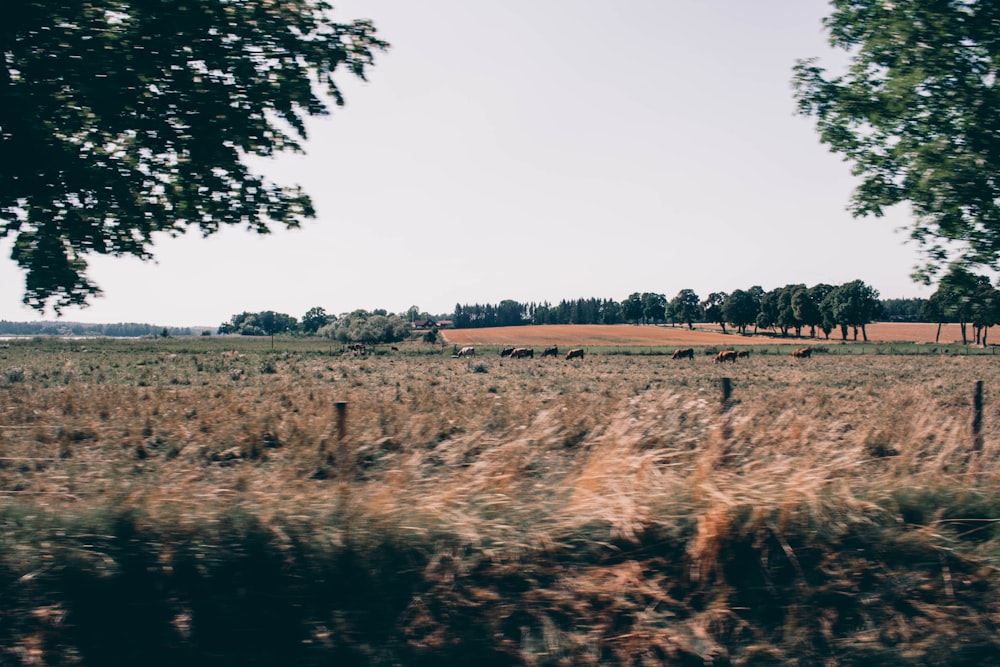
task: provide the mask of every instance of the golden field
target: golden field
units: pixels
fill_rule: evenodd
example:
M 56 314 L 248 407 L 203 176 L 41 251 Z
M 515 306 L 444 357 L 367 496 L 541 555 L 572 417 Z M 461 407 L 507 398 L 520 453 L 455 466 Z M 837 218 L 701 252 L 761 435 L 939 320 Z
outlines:
M 759 345 L 810 345 L 839 344 L 841 339 L 838 331 L 833 332 L 829 340 L 824 338 L 794 337 L 783 338 L 771 335 L 739 335 L 728 329 L 725 335 L 717 325 L 698 324 L 693 331 L 680 326 L 624 325 L 542 325 L 472 329 L 443 329 L 440 333 L 447 342 L 460 346 L 471 345 L 559 345 L 567 348 L 581 346 L 715 346 L 720 348 Z M 869 342 L 893 342 L 934 343 L 938 325 L 930 323 L 901 323 L 877 322 L 866 326 Z M 950 323 L 942 326 L 939 343 L 943 345 L 962 344 L 961 332 L 958 324 Z M 973 336 L 970 324 L 966 335 Z M 853 331 L 850 336 L 853 343 Z
M 270 664 L 275 655 L 293 656 L 295 664 L 467 664 L 471 660 L 504 665 L 621 664 L 988 664 L 999 650 L 1000 597 L 997 593 L 1000 426 L 1000 362 L 990 356 L 817 355 L 807 361 L 763 352 L 724 368 L 700 353 L 694 360 L 593 354 L 581 361 L 451 357 L 451 348 L 410 344 L 364 357 L 346 355 L 327 341 L 224 339 L 153 341 L 16 341 L 0 349 L 0 580 L 7 592 L 0 615 L 0 656 L 14 664 L 100 664 L 107 656 L 92 637 L 112 637 L 133 660 L 148 660 L 154 648 L 195 665 L 224 650 L 250 664 Z M 977 379 L 986 384 L 981 452 L 972 448 L 972 394 Z M 721 377 L 732 379 L 733 403 L 721 406 Z M 101 620 L 151 624 L 116 633 Z M 336 402 L 346 402 L 345 435 L 339 438 Z

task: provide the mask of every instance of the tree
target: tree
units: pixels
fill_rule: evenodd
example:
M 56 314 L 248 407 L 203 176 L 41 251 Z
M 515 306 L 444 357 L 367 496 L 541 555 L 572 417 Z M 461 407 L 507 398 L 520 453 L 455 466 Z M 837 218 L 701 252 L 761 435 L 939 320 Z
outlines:
M 706 321 L 720 324 L 723 333 L 726 333 L 725 324 L 726 326 L 726 318 L 724 314 L 723 305 L 729 296 L 724 292 L 712 292 L 700 305 L 703 311 Z
M 808 289 L 811 299 L 816 305 L 819 311 L 819 318 L 816 325 L 822 330 L 826 339 L 829 339 L 830 334 L 836 325 L 836 321 L 833 315 L 831 301 L 828 296 L 835 290 L 834 286 L 823 283 L 819 283 Z
M 693 322 L 702 316 L 702 312 L 700 306 L 700 300 L 697 294 L 691 289 L 682 289 L 671 302 L 671 309 L 676 320 L 687 324 L 689 329 L 693 329 Z
M 325 309 L 321 307 L 313 307 L 303 315 L 300 323 L 300 327 L 304 333 L 312 335 L 316 334 L 320 328 L 328 324 L 334 318 L 326 313 Z
M 866 325 L 880 314 L 880 303 L 878 299 L 879 292 L 859 279 L 835 288 L 828 297 L 835 322 L 841 326 L 842 336 L 846 341 L 848 327 L 853 328 L 853 340 L 857 340 L 858 329 L 861 329 L 863 340 L 867 343 Z
M 623 319 L 627 322 L 639 323 L 643 316 L 643 312 L 644 308 L 641 294 L 637 292 L 628 296 L 628 298 L 621 302 L 621 310 Z
M 922 304 L 920 314 L 923 321 L 938 323 L 935 339 L 935 343 L 939 342 L 942 325 L 947 319 L 946 311 L 939 294 L 935 293 Z
M 796 320 L 801 323 L 801 326 L 810 326 L 810 336 L 815 338 L 816 334 L 816 327 L 822 325 L 823 321 L 823 317 L 819 304 L 815 299 L 815 293 L 812 288 L 805 289 L 803 285 L 802 288 L 795 291 L 792 298 L 792 306 Z
M 229 322 L 221 324 L 217 333 L 224 334 L 236 334 L 256 336 L 273 335 L 280 333 L 296 331 L 299 327 L 297 319 L 287 314 L 272 311 L 262 311 L 257 313 L 245 312 L 232 316 Z
M 664 321 L 666 317 L 666 312 L 667 300 L 664 294 L 652 293 L 647 292 L 642 294 L 641 298 L 643 305 L 643 316 L 646 322 L 656 323 Z
M 936 312 L 940 313 L 939 328 L 940 333 L 940 321 L 948 319 L 959 323 L 964 345 L 968 343 L 967 324 L 973 323 L 975 342 L 979 343 L 986 329 L 996 323 L 997 317 L 996 311 L 997 305 L 996 291 L 992 286 L 988 277 L 972 273 L 959 263 L 953 263 L 939 282 L 938 290 L 931 296 Z
M 411 323 L 396 315 L 379 314 L 360 309 L 352 312 L 343 314 L 330 324 L 324 327 L 319 331 L 320 335 L 346 343 L 360 343 L 369 344 L 398 342 L 405 339 L 409 335 Z
M 774 322 L 780 329 L 783 336 L 787 336 L 789 329 L 794 328 L 796 337 L 801 336 L 801 329 L 804 324 L 793 305 L 795 296 L 799 292 L 807 290 L 804 284 L 791 284 L 774 290 L 777 300 L 777 310 Z
M 754 323 L 759 309 L 759 305 L 750 292 L 738 289 L 732 292 L 723 303 L 722 308 L 725 319 L 741 333 L 745 335 L 747 326 Z
M 26 272 L 24 302 L 42 311 L 51 302 L 56 313 L 68 305 L 83 305 L 101 290 L 87 275 L 88 254 L 149 258 L 156 233 L 177 235 L 192 227 L 209 236 L 225 225 L 242 224 L 259 233 L 267 233 L 273 224 L 295 227 L 315 213 L 310 198 L 298 187 L 283 187 L 251 172 L 244 158 L 301 150 L 307 117 L 328 114 L 330 100 L 340 106 L 344 99 L 332 76 L 341 68 L 363 79 L 375 51 L 386 48 L 370 22 L 333 23 L 326 0 L 269 1 L 179 0 L 69 2 L 24 0 L 5 6 L 0 35 L 0 238 L 13 237 L 12 259 Z
M 824 21 L 831 45 L 850 53 L 850 66 L 842 76 L 829 76 L 813 59 L 797 61 L 793 80 L 799 113 L 815 117 L 820 140 L 853 164 L 853 173 L 861 178 L 848 207 L 854 216 L 882 216 L 887 207 L 908 201 L 915 217 L 910 234 L 926 250 L 928 261 L 914 276 L 927 283 L 956 252 L 964 265 L 986 265 L 997 269 L 1000 250 L 1000 119 L 1000 86 L 996 86 L 1000 56 L 1000 4 L 982 1 L 902 0 L 890 3 L 879 0 L 832 0 L 833 12 Z

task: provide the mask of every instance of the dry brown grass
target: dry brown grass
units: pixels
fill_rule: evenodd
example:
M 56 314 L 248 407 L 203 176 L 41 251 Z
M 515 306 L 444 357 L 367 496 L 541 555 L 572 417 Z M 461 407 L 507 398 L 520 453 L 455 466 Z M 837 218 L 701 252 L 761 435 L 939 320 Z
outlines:
M 478 571 L 479 580 L 459 587 L 471 609 L 492 609 L 504 595 L 497 582 L 513 574 L 526 578 L 528 554 L 595 553 L 586 567 L 566 564 L 533 574 L 541 582 L 516 603 L 530 609 L 519 643 L 505 648 L 528 664 L 551 664 L 541 656 L 554 649 L 571 662 L 595 664 L 636 651 L 665 656 L 751 649 L 746 641 L 727 643 L 726 634 L 763 621 L 736 609 L 732 567 L 743 542 L 786 564 L 793 586 L 762 583 L 789 592 L 848 564 L 849 553 L 826 552 L 808 540 L 845 539 L 868 526 L 913 524 L 911 534 L 940 549 L 953 575 L 946 582 L 938 563 L 928 575 L 935 606 L 947 598 L 965 615 L 984 584 L 969 560 L 992 544 L 988 540 L 969 546 L 947 531 L 947 509 L 929 505 L 919 521 L 892 516 L 901 491 L 994 497 L 1000 473 L 1000 364 L 991 358 L 859 356 L 800 360 L 762 354 L 723 368 L 709 360 L 589 356 L 582 364 L 555 360 L 450 359 L 447 355 L 356 358 L 331 355 L 323 349 L 274 352 L 164 341 L 160 349 L 135 350 L 128 343 L 13 345 L 0 351 L 0 503 L 65 512 L 128 505 L 155 524 L 200 525 L 241 506 L 277 531 L 302 529 L 338 545 L 373 535 L 411 535 L 425 541 L 444 533 L 475 555 L 464 564 L 457 553 L 434 555 L 426 575 L 454 594 L 454 580 Z M 984 452 L 970 462 L 972 385 L 981 378 L 987 385 Z M 432 648 L 441 615 L 411 611 L 412 631 Z M 663 551 L 642 546 L 652 539 L 683 545 L 675 563 L 661 562 Z M 727 412 L 720 408 L 719 379 L 732 377 L 735 402 Z M 335 401 L 347 401 L 347 437 L 337 440 Z M 903 615 L 904 632 L 923 640 L 935 630 Z M 652 550 L 620 561 L 609 555 L 625 547 Z M 860 643 L 857 628 L 830 632 Z M 708 586 L 716 603 L 691 601 Z M 589 624 L 572 630 L 567 619 Z

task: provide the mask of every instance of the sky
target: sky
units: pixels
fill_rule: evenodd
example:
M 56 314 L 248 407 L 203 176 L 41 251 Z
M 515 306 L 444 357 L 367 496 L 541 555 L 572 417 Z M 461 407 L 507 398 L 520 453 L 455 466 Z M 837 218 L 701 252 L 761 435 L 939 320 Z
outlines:
M 906 209 L 894 207 L 882 219 L 853 219 L 846 209 L 856 181 L 846 163 L 820 143 L 812 119 L 796 115 L 791 80 L 795 59 L 813 57 L 836 70 L 845 56 L 829 49 L 821 22 L 830 9 L 824 0 L 621 0 L 507 0 L 498 3 L 457 0 L 333 0 L 337 21 L 368 17 L 392 48 L 379 54 L 364 83 L 342 72 L 339 80 L 347 104 L 310 123 L 305 153 L 254 162 L 255 170 L 284 185 L 301 184 L 314 200 L 318 215 L 297 230 L 278 229 L 264 237 L 236 226 L 204 239 L 197 232 L 156 240 L 154 261 L 92 257 L 89 274 L 105 292 L 88 307 L 64 309 L 61 319 L 79 322 L 138 322 L 174 326 L 217 326 L 242 311 L 274 310 L 299 317 L 316 305 L 333 314 L 381 308 L 400 313 L 414 305 L 435 316 L 451 313 L 457 303 L 548 302 L 579 298 L 624 299 L 633 292 L 658 292 L 671 298 L 687 287 L 704 297 L 714 291 L 863 280 L 887 298 L 928 296 L 931 291 L 908 278 L 921 256 L 904 229 L 910 222 Z M 22 305 L 23 275 L 9 258 L 10 240 L 0 243 L 0 320 L 27 321 L 55 319 Z

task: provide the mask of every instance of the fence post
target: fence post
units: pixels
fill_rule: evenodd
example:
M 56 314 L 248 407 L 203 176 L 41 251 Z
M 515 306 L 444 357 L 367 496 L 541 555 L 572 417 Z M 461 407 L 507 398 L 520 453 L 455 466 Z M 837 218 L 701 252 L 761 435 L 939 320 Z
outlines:
M 347 401 L 338 401 L 334 403 L 337 415 L 337 435 L 338 441 L 343 441 L 346 433 L 346 417 Z
M 722 377 L 721 382 L 722 395 L 721 398 L 721 408 L 724 413 L 731 407 L 731 396 L 732 392 L 731 379 L 728 377 Z
M 972 423 L 973 447 L 973 453 L 978 454 L 983 449 L 982 424 L 983 394 L 983 380 L 978 380 L 975 384 L 973 409 L 974 407 L 974 411 Z

